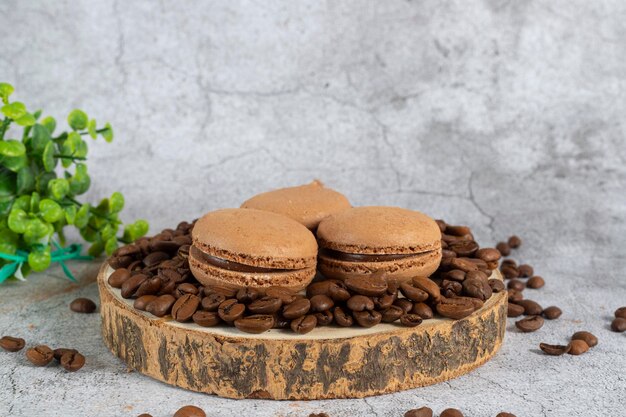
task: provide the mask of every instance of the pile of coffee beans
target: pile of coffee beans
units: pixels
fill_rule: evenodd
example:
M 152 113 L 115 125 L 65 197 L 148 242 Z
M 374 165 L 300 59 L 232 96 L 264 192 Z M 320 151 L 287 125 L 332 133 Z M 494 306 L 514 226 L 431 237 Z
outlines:
M 571 355 L 580 355 L 587 352 L 591 348 L 598 344 L 598 337 L 587 331 L 580 331 L 573 334 L 570 341 L 567 345 L 553 345 L 545 343 L 540 343 L 540 349 L 546 354 L 554 356 L 559 356 L 567 353 Z
M 621 333 L 626 331 L 626 306 L 617 309 L 614 314 L 616 318 L 612 321 L 611 326 L 612 331 Z
M 76 350 L 64 348 L 52 349 L 45 345 L 37 345 L 26 350 L 25 357 L 35 366 L 46 366 L 54 359 L 64 368 L 70 372 L 74 372 L 82 368 L 85 363 L 85 357 Z M 17 352 L 23 349 L 26 344 L 24 339 L 10 336 L 3 336 L 0 340 L 0 348 L 10 352 Z
M 398 323 L 403 326 L 414 327 L 437 314 L 453 319 L 461 319 L 476 311 L 495 292 L 505 291 L 502 281 L 489 278 L 498 265 L 500 254 L 495 248 L 480 248 L 468 227 L 449 225 L 438 219 L 442 235 L 443 258 L 438 271 L 430 278 L 418 277 L 407 283 L 388 283 L 380 272 L 365 278 L 340 280 L 328 279 L 311 283 L 304 294 L 297 294 L 286 288 L 270 287 L 262 294 L 254 289 L 235 290 L 215 286 L 203 287 L 190 272 L 188 258 L 191 241 L 191 233 L 194 223 L 182 222 L 174 229 L 166 229 L 155 236 L 142 238 L 117 250 L 108 262 L 115 270 L 108 279 L 110 286 L 120 289 L 122 298 L 134 299 L 134 307 L 158 317 L 170 316 L 180 322 L 193 322 L 200 326 L 232 325 L 246 333 L 261 333 L 272 328 L 291 329 L 294 333 L 305 334 L 319 326 L 334 325 L 342 327 L 358 326 L 371 327 L 381 323 Z

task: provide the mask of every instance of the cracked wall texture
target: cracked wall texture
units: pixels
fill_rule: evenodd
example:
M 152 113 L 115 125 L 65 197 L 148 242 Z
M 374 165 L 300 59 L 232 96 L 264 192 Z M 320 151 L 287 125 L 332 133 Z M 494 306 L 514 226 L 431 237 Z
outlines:
M 91 199 L 119 190 L 126 195 L 125 219 L 147 218 L 155 231 L 216 208 L 236 206 L 253 194 L 276 187 L 305 183 L 316 177 L 346 194 L 355 205 L 382 204 L 415 208 L 452 222 L 471 224 L 479 241 L 490 245 L 514 232 L 526 241 L 517 258 L 532 263 L 549 284 L 533 298 L 545 305 L 558 304 L 565 312 L 563 318 L 528 336 L 516 332 L 511 322 L 503 350 L 493 361 L 470 375 L 437 386 L 363 400 L 296 402 L 231 401 L 184 392 L 131 373 L 104 349 L 99 334 L 99 318 L 73 316 L 65 307 L 76 295 L 98 296 L 93 281 L 96 265 L 75 266 L 82 271 L 81 285 L 68 287 L 58 270 L 34 277 L 30 283 L 0 287 L 0 331 L 55 345 L 68 343 L 86 353 L 89 365 L 72 376 L 56 369 L 33 369 L 19 356 L 0 353 L 0 415 L 132 416 L 148 410 L 156 417 L 171 415 L 176 406 L 193 402 L 218 415 L 299 416 L 324 409 L 334 416 L 363 415 L 394 416 L 413 406 L 460 407 L 469 416 L 489 416 L 506 409 L 520 416 L 562 416 L 621 415 L 626 407 L 625 337 L 607 331 L 611 311 L 626 303 L 626 207 L 626 94 L 626 3 L 621 1 L 470 1 L 302 2 L 41 1 L 0 1 L 0 78 L 16 85 L 16 98 L 59 118 L 79 106 L 102 122 L 111 121 L 116 133 L 115 143 L 90 142 Z M 553 358 L 536 353 L 539 341 L 562 342 L 574 331 L 585 328 L 598 334 L 601 344 L 586 356 Z

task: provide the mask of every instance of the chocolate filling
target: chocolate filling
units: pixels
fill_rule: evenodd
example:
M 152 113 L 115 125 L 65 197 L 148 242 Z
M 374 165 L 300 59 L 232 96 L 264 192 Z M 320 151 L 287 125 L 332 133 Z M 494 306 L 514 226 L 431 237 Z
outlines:
M 330 258 L 342 261 L 351 262 L 380 262 L 398 260 L 421 255 L 428 252 L 421 253 L 401 254 L 361 254 L 349 253 L 328 249 L 322 249 L 321 254 Z
M 260 273 L 269 273 L 291 271 L 288 269 L 284 269 L 268 268 L 252 266 L 239 263 L 227 260 L 207 254 L 194 246 L 191 246 L 190 253 L 195 258 L 213 266 L 224 269 L 237 272 Z

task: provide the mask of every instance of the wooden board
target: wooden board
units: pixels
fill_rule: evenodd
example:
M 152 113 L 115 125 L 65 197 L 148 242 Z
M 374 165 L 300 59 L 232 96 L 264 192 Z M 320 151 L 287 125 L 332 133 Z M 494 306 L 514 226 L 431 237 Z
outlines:
M 441 318 L 428 320 L 414 329 L 392 324 L 381 324 L 369 329 L 361 328 L 320 327 L 305 335 L 298 335 L 288 330 L 271 330 L 259 336 L 243 333 L 232 327 L 203 328 L 192 323 L 179 323 L 171 319 L 159 318 L 134 309 L 131 300 L 122 299 L 119 290 L 109 286 L 107 280 L 112 270 L 106 262 L 100 269 L 98 280 L 101 302 L 102 330 L 104 341 L 112 352 L 126 362 L 129 367 L 161 381 L 187 389 L 232 398 L 295 399 L 359 398 L 434 384 L 460 376 L 485 363 L 495 354 L 501 345 L 505 331 L 507 308 L 506 292 L 494 294 L 481 309 L 464 319 L 455 321 Z

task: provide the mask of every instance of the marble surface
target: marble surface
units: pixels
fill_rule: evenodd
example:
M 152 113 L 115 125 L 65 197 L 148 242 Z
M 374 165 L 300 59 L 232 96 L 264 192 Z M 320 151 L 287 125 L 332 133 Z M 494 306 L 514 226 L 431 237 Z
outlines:
M 31 343 L 74 346 L 87 355 L 87 366 L 73 375 L 56 368 L 33 368 L 21 354 L 0 353 L 0 416 L 135 416 L 146 411 L 157 417 L 170 416 L 181 405 L 193 403 L 214 415 L 303 416 L 324 410 L 332 416 L 398 416 L 411 407 L 428 405 L 437 411 L 458 406 L 468 417 L 493 416 L 504 410 L 520 416 L 622 416 L 626 407 L 626 335 L 608 331 L 612 310 L 626 303 L 626 122 L 626 3 L 618 0 L 496 1 L 276 2 L 75 1 L 3 0 L 0 4 L 0 79 L 16 85 L 16 97 L 61 119 L 74 107 L 81 107 L 100 121 L 111 121 L 116 133 L 115 143 L 90 142 L 92 187 L 87 197 L 94 201 L 118 189 L 127 197 L 123 219 L 147 218 L 155 231 L 216 208 L 237 206 L 252 194 L 276 187 L 304 183 L 316 177 L 345 193 L 355 205 L 382 204 L 415 208 L 452 222 L 472 225 L 478 240 L 487 246 L 516 232 L 525 242 L 515 258 L 532 264 L 548 283 L 544 289 L 527 295 L 544 305 L 559 304 L 565 315 L 534 334 L 518 334 L 511 320 L 503 349 L 491 362 L 467 376 L 436 386 L 359 400 L 297 402 L 235 401 L 186 392 L 128 371 L 101 343 L 98 315 L 83 316 L 70 312 L 67 305 L 76 296 L 98 297 L 94 279 L 98 262 L 72 265 L 81 277 L 79 285 L 69 285 L 58 269 L 0 287 L 0 333 L 21 336 Z M 564 342 L 574 331 L 586 329 L 597 334 L 601 343 L 585 356 L 548 357 L 537 351 L 539 342 Z

